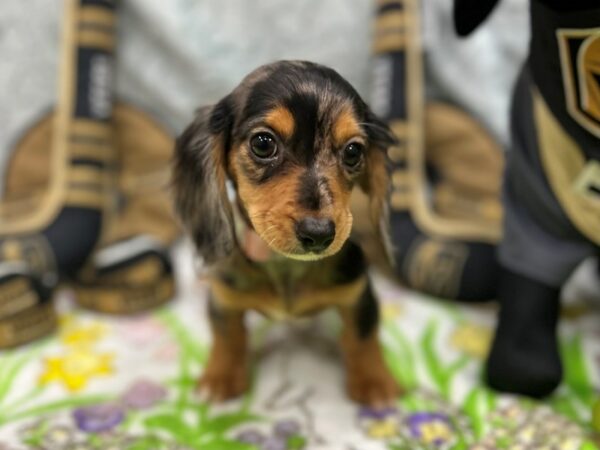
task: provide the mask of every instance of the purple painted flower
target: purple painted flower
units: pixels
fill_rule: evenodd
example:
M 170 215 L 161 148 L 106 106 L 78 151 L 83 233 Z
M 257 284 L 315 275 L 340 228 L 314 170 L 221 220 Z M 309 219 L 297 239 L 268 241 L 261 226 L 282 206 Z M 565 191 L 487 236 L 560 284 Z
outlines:
M 440 413 L 422 412 L 413 414 L 407 419 L 409 428 L 413 437 L 418 439 L 422 442 L 428 444 L 438 446 L 448 443 L 454 437 L 454 430 L 448 416 Z
M 360 427 L 365 431 L 368 436 L 374 439 L 390 439 L 397 435 L 398 431 L 398 427 L 400 419 L 399 414 L 397 409 L 392 407 L 373 409 L 375 408 L 362 407 L 359 411 L 358 418 Z
M 93 433 L 102 432 L 110 430 L 123 421 L 124 417 L 124 411 L 119 405 L 113 404 L 102 404 L 76 409 L 73 413 L 73 417 L 79 429 L 86 432 Z
M 376 420 L 381 420 L 397 414 L 397 409 L 393 407 L 374 409 L 376 408 L 362 407 L 359 411 L 359 419 L 361 420 L 365 419 Z
M 272 436 L 274 437 L 270 437 L 262 443 L 261 450 L 287 450 L 288 447 L 287 440 L 276 436 Z
M 125 406 L 132 409 L 145 409 L 151 407 L 165 398 L 167 394 L 167 392 L 165 388 L 150 380 L 140 379 L 133 383 L 129 388 L 122 396 L 122 400 Z
M 260 431 L 248 429 L 250 430 L 245 430 L 238 434 L 236 438 L 239 442 L 257 446 L 261 445 L 265 440 L 266 438 Z
M 286 438 L 300 433 L 300 426 L 298 422 L 294 420 L 283 420 L 279 421 L 274 425 L 273 430 L 274 435 L 279 437 Z

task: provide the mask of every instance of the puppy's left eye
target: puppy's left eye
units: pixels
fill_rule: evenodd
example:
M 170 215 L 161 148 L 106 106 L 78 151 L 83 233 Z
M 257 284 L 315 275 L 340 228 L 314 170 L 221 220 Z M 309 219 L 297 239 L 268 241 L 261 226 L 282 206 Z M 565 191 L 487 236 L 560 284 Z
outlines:
M 346 166 L 350 168 L 355 168 L 361 162 L 364 149 L 363 145 L 359 143 L 354 142 L 347 145 L 343 152 L 343 161 Z
M 268 159 L 274 157 L 277 151 L 277 144 L 274 137 L 268 133 L 263 132 L 255 135 L 251 138 L 250 142 L 251 150 L 255 156 L 261 159 Z

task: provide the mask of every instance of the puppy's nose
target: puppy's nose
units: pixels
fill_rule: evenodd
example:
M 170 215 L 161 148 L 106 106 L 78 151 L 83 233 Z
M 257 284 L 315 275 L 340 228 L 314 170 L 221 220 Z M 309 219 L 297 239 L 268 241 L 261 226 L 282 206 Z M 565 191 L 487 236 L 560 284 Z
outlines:
M 331 245 L 335 236 L 335 225 L 333 221 L 329 219 L 324 219 L 309 217 L 301 220 L 296 223 L 296 235 L 304 250 L 318 253 L 321 252 Z

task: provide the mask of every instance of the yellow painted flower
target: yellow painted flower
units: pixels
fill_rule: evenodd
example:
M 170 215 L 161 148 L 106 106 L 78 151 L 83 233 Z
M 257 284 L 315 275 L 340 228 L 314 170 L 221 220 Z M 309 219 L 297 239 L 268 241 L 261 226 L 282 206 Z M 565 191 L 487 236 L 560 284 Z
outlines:
M 560 443 L 558 447 L 561 450 L 576 450 L 580 448 L 581 444 L 580 440 L 572 437 L 570 437 L 563 439 Z
M 113 373 L 112 363 L 114 355 L 107 353 L 95 353 L 81 349 L 73 349 L 63 356 L 57 357 L 49 357 L 45 359 L 45 371 L 40 377 L 39 382 L 42 386 L 52 382 L 61 382 L 72 392 L 80 390 L 85 387 L 90 379 L 94 377 L 109 375 Z
M 76 322 L 76 316 L 72 313 L 60 313 L 58 316 L 58 320 L 60 328 L 63 329 L 69 328 L 74 326 Z
M 399 422 L 398 411 L 394 408 L 374 409 L 366 407 L 362 407 L 359 411 L 359 422 L 361 427 L 370 438 L 385 440 L 398 436 L 399 428 Z
M 398 425 L 396 420 L 392 417 L 388 417 L 378 421 L 374 421 L 368 426 L 367 431 L 368 436 L 375 439 L 388 439 L 393 437 L 398 434 Z
M 385 321 L 390 321 L 395 319 L 401 316 L 403 311 L 400 305 L 393 303 L 384 303 L 382 307 L 382 316 Z
M 450 423 L 450 419 L 444 414 L 432 412 L 422 412 L 411 415 L 408 419 L 408 424 L 412 435 L 424 444 L 438 446 L 450 442 L 454 437 L 455 433 Z
M 524 443 L 529 444 L 534 441 L 534 440 L 536 436 L 536 427 L 533 425 L 528 425 L 519 430 L 518 437 L 519 435 L 519 440 Z
M 75 325 L 67 327 L 61 332 L 61 339 L 65 345 L 74 346 L 91 346 L 101 339 L 106 333 L 106 325 L 96 322 L 83 325 Z
M 422 441 L 427 444 L 434 444 L 441 441 L 444 442 L 450 440 L 453 436 L 453 432 L 447 424 L 443 423 L 431 423 L 423 426 L 421 430 L 422 436 Z
M 451 337 L 451 346 L 461 352 L 476 358 L 481 359 L 485 358 L 491 345 L 492 333 L 490 329 L 486 327 L 470 323 L 466 323 L 459 326 L 453 333 Z

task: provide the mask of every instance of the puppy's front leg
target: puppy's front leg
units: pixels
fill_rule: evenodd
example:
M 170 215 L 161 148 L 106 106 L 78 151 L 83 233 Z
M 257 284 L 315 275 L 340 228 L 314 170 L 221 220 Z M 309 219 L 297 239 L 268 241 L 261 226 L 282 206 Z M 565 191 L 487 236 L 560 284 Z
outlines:
M 244 312 L 225 308 L 221 306 L 216 298 L 211 297 L 208 305 L 210 322 L 213 340 L 212 346 L 206 367 L 198 383 L 198 389 L 201 397 L 214 402 L 221 402 L 238 396 L 245 392 L 248 386 L 247 336 L 244 321 Z
M 384 361 L 378 337 L 378 329 L 379 311 L 377 302 L 373 294 L 371 287 L 368 283 L 363 293 L 351 306 L 340 307 L 339 309 L 343 322 L 341 345 L 347 372 L 347 388 L 349 396 L 357 402 L 374 407 L 382 407 L 391 403 L 400 394 L 401 390 L 392 376 Z

